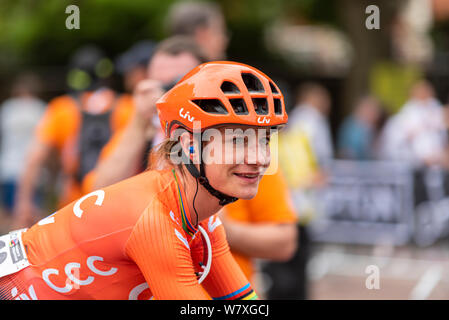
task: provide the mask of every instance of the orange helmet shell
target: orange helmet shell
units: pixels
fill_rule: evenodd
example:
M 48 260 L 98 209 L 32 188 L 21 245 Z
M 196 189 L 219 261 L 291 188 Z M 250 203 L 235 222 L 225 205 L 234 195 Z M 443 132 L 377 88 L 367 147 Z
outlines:
M 250 66 L 235 62 L 219 61 L 205 63 L 198 66 L 185 75 L 174 87 L 163 95 L 156 103 L 159 117 L 167 137 L 176 127 L 181 126 L 192 132 L 194 121 L 200 121 L 201 130 L 217 126 L 229 124 L 235 124 L 262 127 L 271 127 L 286 124 L 288 119 L 285 109 L 283 94 L 270 78 L 260 71 Z

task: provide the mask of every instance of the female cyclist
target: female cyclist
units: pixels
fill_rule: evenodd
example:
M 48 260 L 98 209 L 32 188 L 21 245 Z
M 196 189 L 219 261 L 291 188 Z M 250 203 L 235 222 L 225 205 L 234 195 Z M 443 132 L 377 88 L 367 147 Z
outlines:
M 287 119 L 282 94 L 272 80 L 255 68 L 234 62 L 210 62 L 196 67 L 158 101 L 157 106 L 160 120 L 167 138 L 151 155 L 152 168 L 136 176 L 88 194 L 27 229 L 14 231 L 0 238 L 0 299 L 151 299 L 253 299 L 257 296 L 230 253 L 221 222 L 215 214 L 225 205 L 240 198 L 249 199 L 256 195 L 259 182 L 270 162 L 268 143 L 270 130 L 286 123 Z M 255 141 L 251 141 L 251 135 L 242 136 L 245 129 L 256 129 Z M 212 137 L 207 133 L 214 129 Z

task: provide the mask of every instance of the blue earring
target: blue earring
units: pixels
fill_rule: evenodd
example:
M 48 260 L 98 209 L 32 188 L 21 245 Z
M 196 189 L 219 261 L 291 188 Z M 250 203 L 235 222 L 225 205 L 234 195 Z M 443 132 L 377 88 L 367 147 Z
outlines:
M 194 152 L 194 147 L 192 146 L 190 146 L 189 150 L 190 154 L 193 154 Z

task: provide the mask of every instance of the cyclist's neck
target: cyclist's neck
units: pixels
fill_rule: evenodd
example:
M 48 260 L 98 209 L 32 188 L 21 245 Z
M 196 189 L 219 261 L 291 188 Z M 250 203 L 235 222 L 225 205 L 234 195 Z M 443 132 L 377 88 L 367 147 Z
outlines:
M 198 183 L 198 190 L 196 193 L 197 187 L 197 183 L 196 179 L 187 172 L 183 174 L 177 169 L 175 169 L 176 175 L 183 187 L 186 197 L 188 207 L 191 218 L 191 223 L 196 223 L 196 216 L 195 211 L 198 215 L 198 223 L 216 213 L 223 207 L 219 205 L 219 200 L 208 192 L 203 186 Z

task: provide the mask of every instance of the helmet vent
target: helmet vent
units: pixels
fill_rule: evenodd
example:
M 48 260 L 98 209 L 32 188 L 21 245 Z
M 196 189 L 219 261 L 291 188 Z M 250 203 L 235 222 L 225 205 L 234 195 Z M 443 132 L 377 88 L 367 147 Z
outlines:
M 228 81 L 224 81 L 221 86 L 221 90 L 226 94 L 236 94 L 240 93 L 240 91 L 237 86 L 233 83 Z
M 213 114 L 228 114 L 228 112 L 219 99 L 197 99 L 191 101 L 194 103 L 205 112 Z
M 282 113 L 282 104 L 280 99 L 278 98 L 274 98 L 274 106 L 275 114 L 281 115 Z
M 265 93 L 264 88 L 260 80 L 254 75 L 250 73 L 242 73 L 242 78 L 249 92 L 252 93 L 250 92 Z
M 265 98 L 252 98 L 256 114 L 263 115 L 269 114 L 268 113 L 268 106 L 267 99 Z
M 232 99 L 229 99 L 230 103 L 233 108 L 234 112 L 237 114 L 248 114 L 248 110 L 246 106 L 246 104 L 244 100 L 240 98 L 236 98 Z
M 279 94 L 279 92 L 271 81 L 269 82 L 272 93 L 277 94 Z

